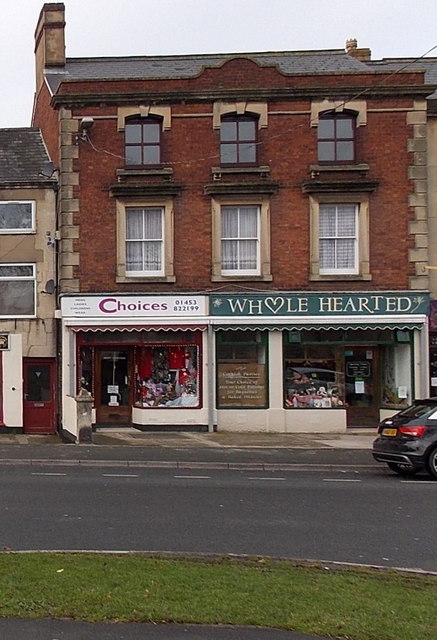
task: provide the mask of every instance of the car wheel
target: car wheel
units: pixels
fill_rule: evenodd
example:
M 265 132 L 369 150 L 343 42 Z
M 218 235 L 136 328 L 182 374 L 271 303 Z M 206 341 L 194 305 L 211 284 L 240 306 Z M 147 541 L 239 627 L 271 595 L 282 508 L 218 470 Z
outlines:
M 387 462 L 388 467 L 393 471 L 402 476 L 406 476 L 406 477 L 415 475 L 419 470 L 419 468 L 413 466 L 406 463 Z M 437 460 L 436 463 L 437 466 Z
M 428 472 L 433 479 L 437 480 L 437 448 L 434 448 L 429 454 L 427 458 L 426 467 Z

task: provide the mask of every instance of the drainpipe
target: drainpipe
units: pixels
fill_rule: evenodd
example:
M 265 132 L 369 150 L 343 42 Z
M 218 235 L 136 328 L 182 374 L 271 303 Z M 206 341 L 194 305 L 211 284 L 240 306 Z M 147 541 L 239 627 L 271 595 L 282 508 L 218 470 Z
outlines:
M 420 347 L 420 396 L 418 396 L 416 389 L 415 397 L 428 397 L 430 393 L 429 364 L 429 317 L 427 316 L 424 324 L 419 333 Z
M 214 359 L 213 328 L 211 324 L 208 324 L 207 329 L 207 365 L 208 369 L 207 374 L 208 400 L 208 432 L 214 432 L 214 406 L 215 390 Z

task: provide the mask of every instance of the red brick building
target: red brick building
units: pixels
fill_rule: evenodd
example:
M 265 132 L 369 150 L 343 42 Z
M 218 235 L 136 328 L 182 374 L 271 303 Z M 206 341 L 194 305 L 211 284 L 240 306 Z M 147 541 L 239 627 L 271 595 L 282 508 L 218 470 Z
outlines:
M 426 314 L 428 309 L 427 228 L 423 181 L 426 98 L 430 91 L 420 70 L 391 71 L 371 64 L 370 52 L 349 41 L 345 50 L 71 59 L 65 56 L 63 3 L 44 4 L 36 31 L 36 96 L 33 125 L 41 128 L 50 153 L 59 168 L 59 281 L 62 352 L 63 429 L 76 437 L 74 397 L 83 385 L 94 397 L 93 419 L 97 426 L 134 424 L 143 428 L 178 427 L 282 431 L 331 430 L 372 423 L 425 391 L 427 360 Z

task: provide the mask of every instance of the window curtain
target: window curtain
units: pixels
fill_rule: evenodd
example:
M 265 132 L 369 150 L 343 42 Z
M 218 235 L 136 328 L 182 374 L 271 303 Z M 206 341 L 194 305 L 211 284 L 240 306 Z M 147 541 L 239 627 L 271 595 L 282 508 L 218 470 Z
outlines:
M 319 213 L 319 235 L 320 269 L 332 271 L 354 271 L 356 267 L 357 221 L 357 204 L 334 204 L 332 205 L 321 205 Z
M 259 208 L 256 206 L 250 206 L 236 207 L 223 207 L 221 212 L 222 246 L 222 267 L 223 271 L 250 271 L 257 270 L 258 266 L 258 218 Z
M 162 208 L 149 208 L 132 208 L 126 210 L 126 270 L 130 272 L 157 272 L 162 270 L 163 238 L 163 212 Z

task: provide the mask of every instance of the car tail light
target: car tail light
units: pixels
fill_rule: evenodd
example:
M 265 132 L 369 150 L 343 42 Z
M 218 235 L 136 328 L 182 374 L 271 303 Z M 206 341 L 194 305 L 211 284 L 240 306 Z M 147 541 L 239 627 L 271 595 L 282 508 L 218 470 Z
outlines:
M 399 426 L 398 429 L 399 433 L 403 435 L 408 435 L 414 437 L 420 438 L 424 435 L 427 430 L 427 426 Z

